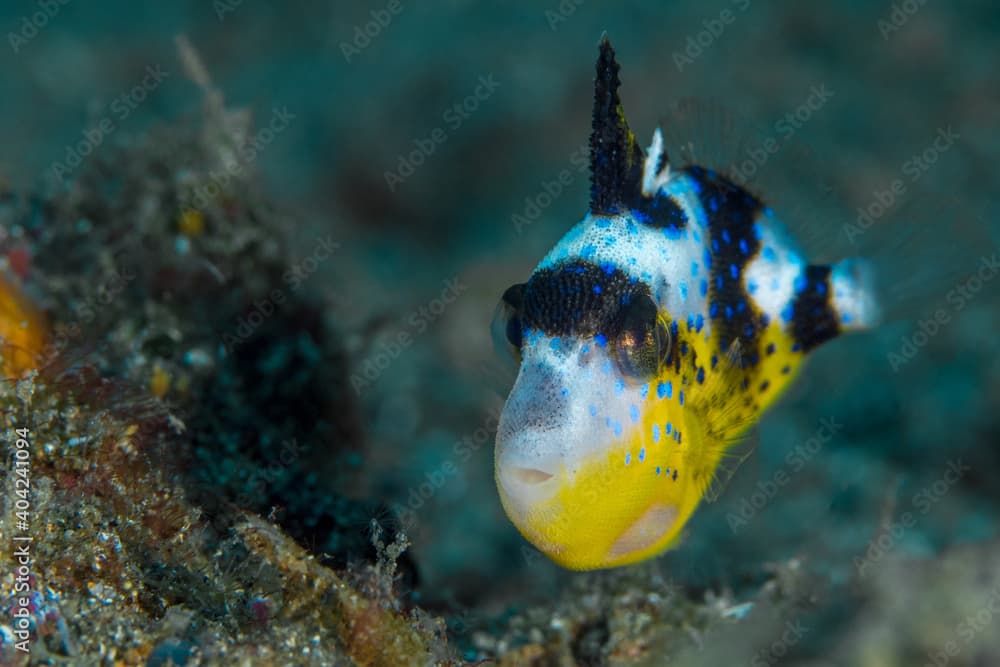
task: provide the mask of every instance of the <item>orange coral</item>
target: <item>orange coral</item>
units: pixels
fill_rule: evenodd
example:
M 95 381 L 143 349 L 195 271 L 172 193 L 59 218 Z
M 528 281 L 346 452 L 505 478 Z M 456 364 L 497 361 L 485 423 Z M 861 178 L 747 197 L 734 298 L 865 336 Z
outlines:
M 7 377 L 20 375 L 29 370 L 36 368 L 41 359 L 47 338 L 47 326 L 41 312 L 23 296 L 15 284 L 0 274 L 0 375 Z

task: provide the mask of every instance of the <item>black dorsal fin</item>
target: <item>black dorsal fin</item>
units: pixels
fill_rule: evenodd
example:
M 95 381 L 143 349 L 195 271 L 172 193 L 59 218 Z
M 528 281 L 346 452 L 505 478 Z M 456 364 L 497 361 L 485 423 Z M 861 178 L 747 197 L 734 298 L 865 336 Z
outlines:
M 591 162 L 591 212 L 595 214 L 614 214 L 621 211 L 641 196 L 642 173 L 644 154 L 628 126 L 618 91 L 620 83 L 614 49 L 605 35 L 600 44 L 600 51 L 596 66 L 595 91 L 592 130 L 590 140 Z

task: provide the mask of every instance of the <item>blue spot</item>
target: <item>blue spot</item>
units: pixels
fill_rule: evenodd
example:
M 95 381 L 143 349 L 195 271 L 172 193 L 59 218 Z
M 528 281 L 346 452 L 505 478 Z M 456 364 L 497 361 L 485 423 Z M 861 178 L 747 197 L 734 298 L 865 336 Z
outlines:
M 615 383 L 615 395 L 620 395 L 624 392 L 625 388 L 625 382 L 620 378 L 618 378 Z
M 749 249 L 745 239 L 740 239 L 739 243 L 739 247 L 743 255 L 749 254 Z
M 731 264 L 730 267 L 730 273 L 732 278 L 735 279 L 737 278 L 739 274 L 739 270 L 736 264 Z
M 554 351 L 558 351 L 560 346 L 560 341 L 559 337 L 554 337 L 550 342 L 550 348 Z
M 648 382 L 647 384 L 643 384 L 640 388 L 639 392 L 640 396 L 642 399 L 646 399 L 648 395 L 649 386 Z
M 603 333 L 599 333 L 595 335 L 594 340 L 598 347 L 602 348 L 606 347 L 608 342 L 606 337 Z
M 761 254 L 764 259 L 770 262 L 775 262 L 777 258 L 774 250 L 769 246 L 765 246 L 762 250 Z
M 682 356 L 687 354 L 688 348 L 688 346 L 686 342 L 681 342 L 680 347 L 680 353 Z
M 698 273 L 698 266 L 697 262 L 693 261 L 692 260 L 691 267 L 691 275 L 692 277 L 696 277 Z
M 745 301 L 741 299 L 737 304 L 736 312 L 738 313 L 742 313 L 746 308 L 746 303 Z
M 616 421 L 613 428 L 614 429 L 614 433 L 616 437 L 620 437 L 622 434 L 622 425 L 621 423 Z
M 606 374 L 610 374 L 613 369 L 612 363 L 610 359 L 604 361 L 602 365 L 602 371 Z
M 569 393 L 569 389 L 566 387 L 562 387 L 560 391 L 562 397 L 567 397 Z
M 586 259 L 590 259 L 595 254 L 596 250 L 595 246 L 592 244 L 587 244 L 581 248 L 580 253 L 581 258 Z
M 595 226 L 599 228 L 606 228 L 610 226 L 611 222 L 609 218 L 603 217 L 598 217 L 595 221 Z
M 781 314 L 782 318 L 785 322 L 789 322 L 793 319 L 794 311 L 793 304 L 789 303 L 782 309 Z
M 708 286 L 706 279 L 701 279 L 699 286 L 699 291 L 702 297 L 707 296 Z
M 659 466 L 657 466 L 655 470 L 656 474 L 659 475 L 661 474 L 661 467 Z
M 717 239 L 712 239 L 712 244 L 711 242 L 713 252 L 718 253 L 719 251 L 719 244 Z
M 672 424 L 668 421 L 665 426 L 665 433 L 670 436 L 672 429 Z
M 670 381 L 662 382 L 662 381 L 658 383 L 657 390 L 658 397 L 661 399 L 666 398 L 671 398 L 672 394 L 672 384 Z
M 629 465 L 631 461 L 631 453 L 626 453 L 625 458 L 625 465 Z
M 751 296 L 755 294 L 758 288 L 758 286 L 756 282 L 752 280 L 747 280 L 747 291 Z
M 591 416 L 596 416 L 597 414 L 597 410 L 596 406 L 591 404 L 589 407 L 589 412 Z
M 703 253 L 703 263 L 707 271 L 711 269 L 712 261 L 712 256 L 708 248 L 704 248 Z
M 603 291 L 600 285 L 595 284 L 593 287 L 593 291 L 595 294 L 599 294 Z
M 695 318 L 695 330 L 700 333 L 704 324 L 704 318 L 702 314 L 698 313 Z
M 608 275 L 612 275 L 615 271 L 615 266 L 610 262 L 603 262 L 599 267 Z
M 640 416 L 638 406 L 634 404 L 631 404 L 629 410 L 631 421 L 635 423 L 639 421 Z
M 688 291 L 687 286 L 685 281 L 681 281 L 679 287 L 682 300 L 686 301 L 688 296 Z
M 826 294 L 827 288 L 825 283 L 816 283 L 815 287 L 816 293 L 822 296 Z
M 796 343 L 792 345 L 791 350 L 793 352 L 799 352 L 802 346 L 798 343 Z
M 724 241 L 727 245 L 731 243 L 731 239 L 729 234 L 728 229 L 723 229 L 722 232 L 722 237 Z
M 718 210 L 719 206 L 718 196 L 714 196 L 709 199 L 709 207 L 712 212 L 716 212 Z
M 794 289 L 797 294 L 805 290 L 808 284 L 808 282 L 805 276 L 800 274 L 801 275 L 797 276 L 794 282 Z
M 841 320 L 842 324 L 849 324 L 852 322 L 852 318 L 850 314 L 845 312 L 841 314 Z
M 586 343 L 582 345 L 581 350 L 581 354 L 586 354 L 588 353 L 590 349 L 590 343 Z
M 605 239 L 604 240 L 606 245 L 610 246 L 614 245 L 617 241 L 616 237 L 612 235 L 608 235 L 603 238 Z
M 688 315 L 687 320 L 687 327 L 688 331 L 691 331 L 694 327 L 694 322 L 693 317 L 692 315 Z
M 718 360 L 718 359 L 717 355 L 713 354 L 711 358 L 711 368 L 713 369 L 717 366 Z
M 659 424 L 653 424 L 652 429 L 652 437 L 654 442 L 659 442 L 660 438 L 660 428 Z
M 718 302 L 712 302 L 709 309 L 709 316 L 712 318 L 716 318 L 718 311 Z
M 635 235 L 637 232 L 637 228 L 635 224 L 630 220 L 626 224 L 626 229 L 630 235 Z
M 638 457 L 640 462 L 643 462 L 645 458 L 645 449 L 644 447 L 640 449 L 639 457 Z
M 703 367 L 699 367 L 698 371 L 697 372 L 696 379 L 699 384 L 703 384 L 705 375 Z
M 671 334 L 673 338 L 677 338 L 678 336 L 679 331 L 679 327 L 676 321 L 677 320 L 675 320 L 671 322 Z
M 682 407 L 684 404 L 684 391 L 680 389 L 679 394 L 679 403 Z
M 753 232 L 755 237 L 759 242 L 763 237 L 763 227 L 758 221 L 753 224 Z M 765 209 L 765 212 L 769 214 L 770 209 Z

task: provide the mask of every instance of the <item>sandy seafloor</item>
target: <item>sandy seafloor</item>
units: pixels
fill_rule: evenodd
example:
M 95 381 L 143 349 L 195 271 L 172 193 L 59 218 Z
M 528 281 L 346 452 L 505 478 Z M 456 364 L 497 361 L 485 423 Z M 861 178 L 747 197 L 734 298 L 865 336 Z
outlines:
M 177 664 L 832 665 L 1000 665 L 1000 483 L 1000 346 L 998 157 L 1000 11 L 990 2 L 859 2 L 433 3 L 185 2 L 53 2 L 3 6 L 0 54 L 0 253 L 52 323 L 77 324 L 57 372 L 4 389 L 5 429 L 31 423 L 37 436 L 34 613 L 31 658 L 15 650 L 12 615 L 0 627 L 2 664 Z M 652 562 L 611 572 L 564 572 L 528 546 L 505 517 L 492 480 L 492 428 L 512 377 L 492 351 L 489 322 L 502 289 L 525 280 L 542 255 L 587 209 L 588 181 L 581 157 L 589 132 L 593 60 L 604 32 L 616 43 L 629 122 L 643 144 L 661 122 L 669 142 L 694 142 L 696 154 L 723 163 L 772 138 L 779 149 L 754 164 L 754 186 L 817 260 L 870 254 L 899 287 L 885 327 L 826 344 L 751 437 L 751 452 L 694 516 L 679 546 Z M 3 587 L 12 587 L 12 485 L 4 486 Z M 178 53 L 177 34 L 186 35 L 211 79 L 197 84 Z M 372 546 L 372 518 L 388 544 L 402 527 L 410 544 L 402 556 Z M 885 198 L 896 181 L 895 201 L 869 226 L 858 227 L 858 213 Z M 240 137 L 257 137 L 253 157 L 227 173 Z M 134 277 L 105 300 L 107 283 L 117 271 Z

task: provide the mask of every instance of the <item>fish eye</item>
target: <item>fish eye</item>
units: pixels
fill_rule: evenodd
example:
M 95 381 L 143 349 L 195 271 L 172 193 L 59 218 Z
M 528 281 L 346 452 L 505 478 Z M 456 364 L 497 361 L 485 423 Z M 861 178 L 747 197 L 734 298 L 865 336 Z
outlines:
M 625 375 L 638 379 L 645 380 L 655 376 L 669 354 L 672 341 L 670 331 L 664 319 L 660 317 L 655 303 L 648 296 L 630 302 L 623 307 L 619 315 L 618 330 L 614 340 L 614 354 L 621 370 Z
M 491 326 L 491 333 L 495 348 L 500 355 L 520 365 L 523 327 L 521 315 L 523 301 L 524 283 L 511 286 L 503 294 L 495 310 Z

